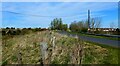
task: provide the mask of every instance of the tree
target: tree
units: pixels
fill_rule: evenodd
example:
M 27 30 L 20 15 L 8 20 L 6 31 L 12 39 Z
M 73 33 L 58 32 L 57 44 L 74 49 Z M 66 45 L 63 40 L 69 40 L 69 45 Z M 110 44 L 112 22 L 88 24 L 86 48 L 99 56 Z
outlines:
M 8 27 L 6 27 L 6 29 L 11 29 Z
M 91 24 L 90 24 L 92 28 L 93 32 L 92 30 L 93 34 L 95 31 L 95 33 L 99 33 L 99 30 L 98 30 L 101 26 L 101 21 L 102 23 L 101 18 L 97 17 L 96 18 L 92 18 L 91 20 Z
M 90 24 L 91 28 L 96 31 L 98 31 L 98 28 L 102 27 L 101 26 L 101 21 L 102 23 L 101 18 L 97 17 L 96 18 L 92 18 Z
M 59 18 L 55 18 L 55 20 L 54 18 L 52 22 L 51 20 L 50 28 L 53 30 L 56 30 L 54 29 L 59 30 L 67 30 L 67 25 L 62 23 L 62 18 L 57 19 Z
M 88 22 L 86 21 L 81 21 L 77 22 L 75 21 L 71 23 L 69 27 L 70 30 L 76 32 L 87 32 L 88 24 Z
M 66 31 L 68 27 L 67 24 L 63 24 L 62 26 L 62 30 Z
M 92 18 L 91 20 L 91 24 L 90 24 L 92 28 L 100 28 L 101 26 L 101 18 L 97 17 L 96 18 Z
M 11 29 L 16 29 L 13 27 L 11 27 Z
M 74 32 L 78 32 L 78 28 L 79 29 L 76 21 L 75 21 L 70 24 L 69 29 Z
M 111 22 L 110 24 L 110 28 L 115 28 L 115 26 L 114 22 Z
M 100 18 L 96 18 L 95 21 L 95 26 L 96 28 L 100 28 L 101 26 L 101 19 Z
M 86 20 L 85 19 L 84 24 L 83 26 L 86 28 L 89 28 L 88 20 Z
M 62 24 L 63 26 L 62 22 L 62 18 L 60 18 L 59 22 L 59 27 L 58 25 L 60 31 L 61 29 L 62 31 Z
M 51 21 L 50 28 L 52 30 L 54 30 L 54 23 L 55 22 Z

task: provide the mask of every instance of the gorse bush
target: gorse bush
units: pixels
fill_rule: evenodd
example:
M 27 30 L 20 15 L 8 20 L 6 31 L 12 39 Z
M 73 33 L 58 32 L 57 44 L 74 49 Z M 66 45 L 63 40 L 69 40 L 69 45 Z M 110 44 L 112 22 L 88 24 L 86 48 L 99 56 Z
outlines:
M 6 28 L 2 28 L 2 33 L 3 37 L 5 35 L 21 35 L 28 34 L 32 32 L 43 31 L 48 29 L 45 28 L 25 28 L 19 29 L 21 28 L 16 28 L 16 29 L 12 27 L 11 28 L 7 27 Z

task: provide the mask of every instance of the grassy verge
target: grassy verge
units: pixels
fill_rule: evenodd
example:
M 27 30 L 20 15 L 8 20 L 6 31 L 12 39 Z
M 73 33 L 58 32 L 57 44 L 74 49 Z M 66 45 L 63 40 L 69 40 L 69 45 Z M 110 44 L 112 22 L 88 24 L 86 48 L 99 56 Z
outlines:
M 103 38 L 113 40 L 120 40 L 119 38 L 107 37 L 103 36 L 99 36 L 91 35 L 80 33 L 73 32 L 69 32 L 69 33 L 76 34 L 83 36 L 91 37 L 98 38 Z
M 107 64 L 111 64 L 120 63 L 119 57 L 120 59 L 119 55 L 120 51 L 120 48 L 118 48 L 110 46 L 97 43 L 86 41 L 87 42 L 91 44 L 101 46 L 99 47 L 106 48 L 107 49 L 109 53 L 108 54 L 105 58 L 105 60 L 103 60 L 103 63 Z
M 52 35 L 55 36 L 55 46 L 54 50 L 50 53 L 51 52 L 47 51 L 48 53 L 49 54 L 53 54 L 46 57 L 51 58 L 49 63 L 47 64 L 77 64 L 79 63 L 79 59 L 82 58 L 81 64 L 118 64 L 118 49 L 116 48 L 105 46 L 98 44 L 90 42 L 79 40 L 75 38 L 69 37 L 65 35 L 62 35 L 58 33 L 53 33 Z M 15 36 L 12 38 L 4 39 L 2 45 L 4 51 L 1 52 L 3 52 L 2 55 L 3 64 L 17 64 L 18 62 L 18 52 L 21 52 L 22 56 L 22 60 L 23 64 L 39 64 L 42 62 L 40 61 L 39 61 L 42 56 L 39 56 L 42 54 L 40 46 L 41 41 L 42 42 L 46 42 L 48 46 L 48 50 L 51 49 L 52 43 L 53 42 L 50 42 L 51 35 L 50 32 L 48 31 L 42 31 L 44 32 L 39 32 L 23 35 L 19 36 Z M 19 51 L 17 50 L 22 49 Z M 78 50 L 83 49 L 80 51 Z M 79 47 L 80 46 L 82 47 Z

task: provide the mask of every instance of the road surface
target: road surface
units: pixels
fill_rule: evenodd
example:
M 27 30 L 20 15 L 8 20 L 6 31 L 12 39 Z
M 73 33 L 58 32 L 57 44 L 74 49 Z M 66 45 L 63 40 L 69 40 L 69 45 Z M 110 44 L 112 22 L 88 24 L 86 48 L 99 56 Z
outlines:
M 58 33 L 72 37 L 74 37 L 79 36 L 77 37 L 83 40 L 97 43 L 111 46 L 115 47 L 119 47 L 120 49 L 120 41 L 107 39 L 105 38 L 97 38 L 85 36 L 83 36 L 75 34 L 71 34 L 67 32 L 58 32 Z

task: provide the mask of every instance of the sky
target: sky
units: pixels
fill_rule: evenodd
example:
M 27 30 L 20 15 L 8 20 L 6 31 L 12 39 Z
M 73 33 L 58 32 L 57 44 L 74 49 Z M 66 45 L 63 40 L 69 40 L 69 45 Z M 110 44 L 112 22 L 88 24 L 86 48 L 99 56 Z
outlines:
M 114 27 L 118 27 L 118 2 L 3 2 L 2 5 L 2 11 L 1 10 L 0 12 L 2 12 L 2 23 L 2 27 L 14 27 L 18 28 L 31 27 L 39 27 L 46 28 L 50 26 L 50 22 L 55 18 L 62 18 L 63 22 L 64 23 L 69 25 L 71 22 L 76 21 L 86 20 L 87 18 L 87 14 L 88 8 L 91 12 L 91 18 L 98 17 L 100 17 L 102 21 L 101 27 L 108 28 L 106 27 L 110 27 L 111 22 L 113 24 L 114 22 Z M 17 13 L 21 13 L 19 14 L 15 14 Z M 13 13 L 14 11 L 15 13 Z
M 3 2 L 119 2 L 119 0 L 0 0 Z

